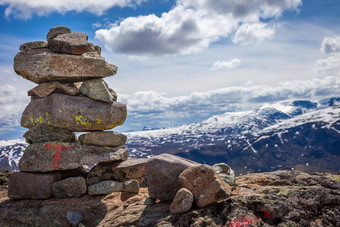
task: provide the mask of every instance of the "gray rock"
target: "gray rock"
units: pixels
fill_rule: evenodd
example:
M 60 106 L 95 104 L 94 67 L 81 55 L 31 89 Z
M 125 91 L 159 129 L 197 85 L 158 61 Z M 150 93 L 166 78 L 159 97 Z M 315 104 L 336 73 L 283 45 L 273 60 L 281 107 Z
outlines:
M 79 32 L 74 32 L 76 33 L 70 33 L 58 35 L 57 37 L 48 40 L 48 48 L 53 51 L 55 52 L 69 54 L 80 55 L 87 52 L 87 46 L 88 48 L 87 42 L 88 38 L 87 34 Z
M 170 212 L 173 214 L 179 214 L 184 213 L 190 210 L 192 206 L 194 199 L 193 195 L 189 190 L 185 188 L 181 188 L 176 194 L 176 195 L 173 202 L 171 203 L 170 208 Z
M 97 45 L 96 44 L 95 49 L 99 56 L 100 54 L 101 56 L 101 47 Z
M 14 69 L 17 74 L 20 75 L 26 79 L 36 83 L 50 82 L 57 81 L 66 83 L 73 82 L 77 82 L 91 79 L 108 77 L 116 74 L 117 66 L 106 63 L 104 58 L 99 55 L 95 52 L 86 53 L 81 55 L 70 55 L 54 53 L 54 52 L 46 48 L 42 48 L 40 49 L 33 49 L 18 53 L 14 59 Z
M 53 197 L 52 186 L 53 183 L 61 180 L 61 173 L 46 173 L 48 174 L 36 173 L 15 172 L 10 175 L 9 182 L 8 193 L 8 197 L 12 199 L 45 199 Z
M 86 193 L 87 189 L 86 182 L 84 178 L 82 177 L 71 177 L 64 180 L 53 183 L 52 186 L 53 194 L 54 194 L 56 198 L 66 198 L 79 197 Z
M 97 132 L 92 132 L 85 134 L 79 135 L 78 139 L 82 144 L 91 145 L 102 146 L 115 147 L 125 145 L 127 140 L 127 136 L 118 132 L 112 131 L 95 131 Z
M 187 189 L 191 191 L 194 197 L 196 203 L 198 207 L 202 208 L 219 200 L 227 198 L 231 193 L 231 189 L 230 185 L 223 181 L 214 171 L 211 166 L 205 165 L 200 165 L 198 166 L 189 167 L 185 170 L 179 175 L 178 179 L 182 187 Z
M 71 33 L 71 30 L 69 28 L 62 26 L 57 26 L 52 28 L 51 28 L 48 33 L 46 39 L 49 40 L 54 38 L 58 36 L 59 35 L 70 33 Z
M 147 159 L 129 159 L 123 162 L 105 163 L 100 163 L 96 166 L 88 173 L 86 181 L 89 185 L 105 180 L 125 181 L 132 179 L 141 179 L 145 174 L 145 166 Z
M 80 88 L 80 92 L 92 99 L 110 103 L 114 102 L 114 98 L 109 90 L 109 88 L 105 81 L 102 79 L 93 79 L 95 80 L 90 80 L 83 82 Z
M 166 201 L 172 201 L 174 198 L 177 192 L 181 187 L 178 181 L 178 176 L 187 168 L 199 165 L 198 163 L 176 156 L 168 154 L 162 154 L 160 155 L 154 156 L 147 161 L 146 166 L 146 175 L 148 188 L 150 197 Z
M 149 197 L 145 199 L 144 204 L 147 205 L 154 205 L 156 203 L 156 199 Z
M 40 84 L 34 88 L 28 91 L 28 96 L 35 96 L 41 98 L 46 97 L 56 91 L 56 92 L 73 96 L 76 96 L 80 94 L 80 93 L 79 89 L 67 85 L 59 82 L 45 82 L 47 83 L 42 83 Z
M 48 47 L 48 42 L 46 41 L 35 41 L 31 42 L 25 43 L 19 46 L 21 47 L 19 48 L 21 51 L 25 51 L 33 49 L 46 48 Z
M 111 129 L 124 123 L 127 114 L 126 105 L 117 102 L 111 103 L 107 103 L 93 100 L 86 97 L 64 95 L 62 94 L 52 94 L 47 97 L 32 99 L 31 101 L 24 111 L 21 120 L 21 126 L 27 128 L 31 128 L 37 124 L 50 125 L 67 129 L 74 132 L 104 130 Z
M 39 143 L 33 144 L 27 147 L 19 163 L 19 167 L 21 171 L 32 172 L 45 172 L 59 170 L 67 170 L 76 169 L 85 165 L 94 165 L 103 162 L 109 162 L 126 160 L 128 155 L 128 150 L 121 148 L 117 148 L 101 147 L 80 145 L 79 143 L 70 143 L 50 142 L 45 143 Z
M 212 166 L 212 167 L 215 172 L 215 173 L 219 175 L 223 181 L 227 182 L 229 185 L 234 186 L 235 184 L 235 174 L 233 170 L 225 163 L 219 163 Z
M 71 142 L 75 140 L 75 134 L 72 132 L 66 129 L 55 127 L 50 125 L 46 125 L 38 124 L 33 127 L 22 136 L 26 139 L 26 142 L 31 144 L 33 143 L 37 143 L 53 141 L 64 142 Z
M 124 186 L 123 183 L 109 180 L 105 181 L 102 181 L 96 184 L 92 185 L 88 187 L 88 194 L 91 195 L 105 195 L 110 194 L 114 192 L 122 192 Z
M 81 222 L 83 218 L 81 214 L 80 213 L 75 211 L 72 211 L 67 213 L 66 217 L 68 221 L 71 225 L 73 227 L 78 227 Z
M 137 180 L 131 180 L 129 181 L 125 181 L 123 184 L 123 190 L 121 191 L 125 192 L 134 193 L 138 193 L 139 191 L 139 181 Z
M 109 91 L 113 98 L 113 101 L 117 101 L 117 94 L 116 93 L 113 89 L 109 88 Z

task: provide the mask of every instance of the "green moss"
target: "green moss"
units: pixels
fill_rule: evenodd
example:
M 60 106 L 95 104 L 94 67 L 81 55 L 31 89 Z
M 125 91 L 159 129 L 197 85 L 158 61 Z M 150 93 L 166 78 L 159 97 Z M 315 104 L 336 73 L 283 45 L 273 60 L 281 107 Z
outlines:
M 340 175 L 329 175 L 328 177 L 336 181 L 340 181 Z

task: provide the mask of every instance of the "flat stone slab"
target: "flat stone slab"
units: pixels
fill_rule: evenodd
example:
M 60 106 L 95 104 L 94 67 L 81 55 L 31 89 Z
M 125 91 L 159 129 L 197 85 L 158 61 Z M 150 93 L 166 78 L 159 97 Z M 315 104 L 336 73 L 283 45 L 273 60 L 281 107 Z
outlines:
M 52 186 L 53 183 L 61 180 L 61 173 L 51 173 L 47 174 L 37 173 L 33 173 L 15 172 L 10 175 L 9 182 L 8 197 L 12 199 L 45 199 L 53 197 Z
M 50 82 L 57 81 L 66 83 L 71 82 L 85 81 L 85 80 L 108 77 L 117 73 L 117 66 L 107 63 L 104 58 L 97 54 L 97 52 L 91 52 L 80 55 L 72 55 L 55 53 L 47 48 L 42 48 L 40 49 L 31 49 L 17 54 L 14 59 L 14 69 L 16 73 L 26 79 L 39 84 L 45 82 Z
M 87 52 L 87 42 L 88 38 L 87 34 L 79 32 L 75 32 L 73 33 L 68 33 L 59 35 L 52 39 L 48 39 L 48 46 L 52 51 L 62 53 L 80 55 L 86 52 Z
M 67 129 L 74 132 L 105 130 L 111 129 L 124 123 L 127 113 L 126 105 L 118 102 L 111 103 L 107 103 L 93 100 L 86 97 L 64 95 L 62 94 L 53 94 L 47 97 L 32 99 L 31 101 L 24 111 L 21 120 L 21 127 L 30 128 L 38 124 L 50 125 Z
M 71 142 L 75 140 L 75 134 L 67 129 L 61 128 L 56 127 L 49 125 L 38 124 L 33 127 L 22 136 L 26 139 L 26 142 L 31 144 L 34 143 L 48 142 L 52 141 L 65 142 Z
M 48 47 L 48 42 L 46 41 L 34 41 L 32 42 L 25 43 L 21 45 L 20 45 L 19 49 L 22 51 L 26 51 L 31 49 L 35 49 L 46 48 Z
M 48 82 L 46 83 L 42 83 L 32 89 L 28 91 L 28 96 L 35 96 L 41 98 L 46 97 L 54 92 L 56 92 L 73 96 L 76 96 L 80 94 L 80 92 L 78 88 L 74 87 L 58 82 Z
M 82 177 L 72 177 L 59 181 L 58 181 L 52 184 L 53 195 L 54 194 L 56 198 L 74 198 L 79 197 L 87 192 L 87 188 L 85 179 Z
M 113 131 L 95 131 L 97 132 L 92 132 L 80 135 L 78 139 L 82 144 L 90 145 L 103 146 L 115 147 L 125 145 L 127 140 L 127 136 L 121 133 Z
M 159 199 L 165 201 L 171 201 L 174 199 L 177 192 L 180 188 L 182 188 L 178 180 L 178 176 L 187 168 L 199 165 L 198 163 L 174 155 L 167 154 L 163 154 L 154 156 L 149 159 L 146 164 L 146 175 L 150 198 Z
M 76 169 L 85 165 L 94 165 L 103 162 L 109 162 L 126 160 L 128 156 L 128 152 L 127 149 L 121 148 L 117 148 L 101 147 L 80 145 L 79 143 L 70 143 L 50 142 L 45 143 L 38 143 L 30 145 L 25 151 L 19 163 L 19 167 L 21 171 L 32 172 L 45 172 L 59 170 L 67 170 Z

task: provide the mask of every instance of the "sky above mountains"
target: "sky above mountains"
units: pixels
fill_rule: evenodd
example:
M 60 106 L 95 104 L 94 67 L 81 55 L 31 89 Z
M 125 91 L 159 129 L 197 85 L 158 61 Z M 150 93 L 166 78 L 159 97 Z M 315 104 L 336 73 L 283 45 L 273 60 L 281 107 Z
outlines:
M 221 112 L 247 110 L 255 108 L 261 104 L 296 99 L 319 100 L 325 98 L 340 95 L 340 1 L 330 0 L 237 0 L 158 0 L 76 0 L 42 1 L 0 0 L 0 48 L 0 139 L 16 138 L 26 130 L 19 127 L 21 113 L 29 101 L 27 91 L 36 85 L 13 73 L 13 60 L 20 44 L 37 40 L 44 40 L 49 28 L 60 25 L 70 27 L 72 31 L 83 32 L 89 34 L 89 41 L 102 46 L 102 54 L 108 62 L 118 65 L 118 74 L 105 80 L 118 94 L 118 100 L 127 104 L 129 112 L 128 118 L 124 126 L 117 128 L 118 131 L 139 130 L 145 126 L 154 127 L 166 127 L 199 121 Z

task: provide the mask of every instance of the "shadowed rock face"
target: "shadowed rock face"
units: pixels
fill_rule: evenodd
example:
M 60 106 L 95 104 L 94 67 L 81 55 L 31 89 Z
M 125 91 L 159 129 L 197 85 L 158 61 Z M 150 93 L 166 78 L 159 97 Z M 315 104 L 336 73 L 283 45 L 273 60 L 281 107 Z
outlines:
M 38 83 L 57 81 L 62 82 L 74 82 L 87 80 L 91 79 L 108 77 L 116 74 L 117 67 L 106 62 L 104 58 L 99 55 L 95 52 L 86 53 L 81 55 L 71 55 L 55 53 L 47 48 L 42 48 L 40 49 L 33 49 L 18 53 L 14 59 L 14 69 L 16 73 L 33 82 Z
M 67 226 L 66 214 L 71 211 L 79 212 L 83 217 L 82 223 L 86 226 L 195 226 L 278 226 L 337 226 L 340 221 L 340 175 L 311 175 L 299 172 L 287 171 L 278 171 L 270 173 L 250 174 L 236 178 L 236 188 L 228 199 L 210 205 L 202 209 L 194 208 L 184 214 L 170 215 L 170 203 L 157 203 L 153 205 L 145 205 L 144 202 L 148 197 L 147 189 L 140 189 L 139 194 L 135 194 L 116 192 L 106 196 L 83 196 L 79 198 L 66 199 L 34 200 L 11 201 L 6 198 L 0 199 L 0 226 Z
M 31 101 L 24 111 L 21 120 L 21 125 L 26 128 L 30 128 L 37 124 L 51 125 L 57 127 L 61 127 L 69 130 L 75 132 L 87 131 L 104 130 L 111 129 L 124 123 L 127 114 L 126 105 L 118 102 L 108 103 L 97 101 L 84 97 L 64 95 L 60 94 L 53 94 L 47 97 L 32 99 Z

